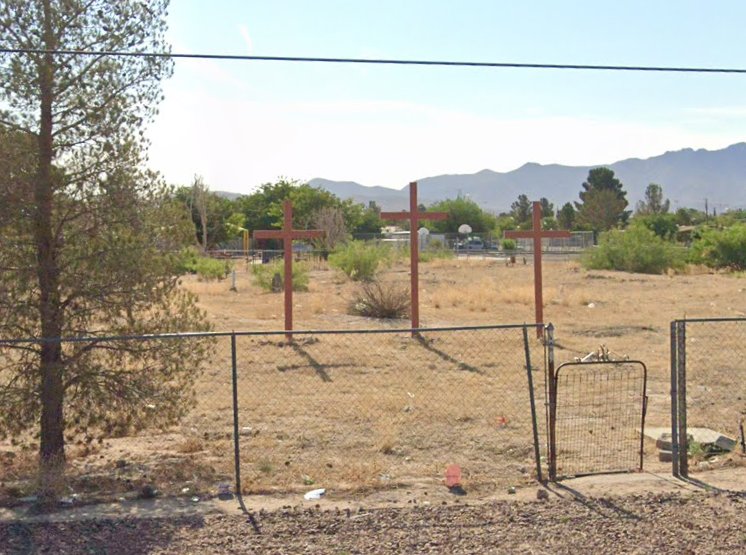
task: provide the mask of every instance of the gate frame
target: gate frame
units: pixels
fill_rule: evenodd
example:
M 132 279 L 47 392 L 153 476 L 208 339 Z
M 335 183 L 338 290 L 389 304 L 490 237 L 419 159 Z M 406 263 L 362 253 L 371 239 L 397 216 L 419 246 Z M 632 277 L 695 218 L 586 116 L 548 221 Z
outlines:
M 556 466 L 557 454 L 556 427 L 557 419 L 558 379 L 560 370 L 569 366 L 603 366 L 627 364 L 639 365 L 642 369 L 643 373 L 641 402 L 639 454 L 639 465 L 637 469 L 590 472 L 574 475 L 574 477 L 601 474 L 609 474 L 639 472 L 643 471 L 644 453 L 644 433 L 648 402 L 647 387 L 648 370 L 644 362 L 637 360 L 602 361 L 582 362 L 568 362 L 561 364 L 555 371 L 553 354 L 549 358 L 549 363 L 547 367 L 547 374 L 549 381 L 549 391 L 550 397 L 548 410 L 549 428 L 549 479 L 557 482 L 557 470 Z

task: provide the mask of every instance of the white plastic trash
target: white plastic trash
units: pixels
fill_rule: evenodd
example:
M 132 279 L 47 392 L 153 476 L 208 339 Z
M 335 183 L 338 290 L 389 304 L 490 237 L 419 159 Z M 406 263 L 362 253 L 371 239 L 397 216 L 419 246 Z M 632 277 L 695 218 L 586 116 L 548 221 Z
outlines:
M 312 490 L 304 494 L 304 500 L 317 500 L 324 496 L 326 491 L 323 487 L 318 489 Z

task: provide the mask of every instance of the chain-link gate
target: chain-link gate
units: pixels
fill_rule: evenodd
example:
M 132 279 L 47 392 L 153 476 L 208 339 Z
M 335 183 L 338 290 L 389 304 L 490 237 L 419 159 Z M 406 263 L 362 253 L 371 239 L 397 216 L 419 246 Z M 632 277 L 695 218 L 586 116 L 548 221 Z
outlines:
M 575 362 L 562 364 L 553 374 L 549 372 L 549 449 L 550 453 L 549 470 L 550 479 L 599 473 L 638 471 L 642 469 L 643 457 L 644 425 L 647 401 L 646 393 L 647 369 L 641 361 L 601 361 L 597 362 Z

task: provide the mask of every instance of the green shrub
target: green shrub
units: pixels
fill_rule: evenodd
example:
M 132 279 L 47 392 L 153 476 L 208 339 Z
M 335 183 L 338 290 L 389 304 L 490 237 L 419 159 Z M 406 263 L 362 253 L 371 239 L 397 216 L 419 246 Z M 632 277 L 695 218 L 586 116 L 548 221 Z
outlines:
M 268 264 L 254 265 L 252 270 L 257 284 L 264 290 L 269 291 L 273 290 L 272 284 L 275 274 L 279 274 L 281 282 L 284 285 L 284 261 L 280 258 Z M 292 269 L 293 291 L 308 291 L 309 275 L 307 264 L 300 262 L 294 262 Z
M 516 249 L 517 248 L 517 244 L 515 240 L 513 239 L 502 239 L 501 243 L 501 247 L 503 251 L 512 251 Z
M 722 230 L 710 229 L 703 231 L 692 247 L 692 262 L 701 263 L 714 268 L 727 268 L 733 270 L 746 270 L 746 225 L 737 224 Z
M 233 268 L 232 262 L 225 260 L 219 260 L 206 257 L 199 257 L 196 262 L 195 271 L 201 281 L 218 281 L 226 278 Z
M 331 266 L 340 270 L 353 280 L 358 281 L 370 281 L 374 279 L 377 269 L 381 263 L 392 261 L 395 255 L 390 248 L 380 245 L 358 241 L 350 241 L 330 255 L 328 261 Z
M 197 274 L 199 279 L 202 281 L 221 280 L 226 278 L 233 268 L 232 261 L 214 259 L 207 257 L 201 255 L 199 249 L 195 247 L 188 247 L 177 253 L 176 270 L 179 274 Z
M 410 307 L 410 294 L 408 290 L 391 284 L 383 284 L 377 280 L 362 284 L 361 289 L 350 304 L 349 312 L 356 315 L 386 319 L 400 319 L 408 316 Z
M 583 265 L 590 269 L 602 269 L 654 274 L 660 274 L 671 268 L 677 269 L 684 266 L 684 256 L 682 251 L 673 244 L 662 239 L 644 225 L 635 225 L 624 231 L 614 230 L 601 234 L 599 246 L 586 252 L 583 258 Z
M 181 250 L 177 255 L 176 269 L 179 274 L 196 274 L 197 261 L 200 257 L 200 250 L 193 246 L 191 247 L 187 247 Z
M 675 215 L 671 214 L 649 214 L 651 215 L 637 216 L 634 219 L 634 223 L 638 225 L 643 225 L 655 233 L 659 237 L 665 240 L 671 240 L 675 238 L 678 228 Z
M 442 241 L 431 241 L 431 243 L 423 250 L 419 252 L 419 262 L 429 262 L 438 259 L 449 259 L 454 258 L 454 252 L 446 247 Z

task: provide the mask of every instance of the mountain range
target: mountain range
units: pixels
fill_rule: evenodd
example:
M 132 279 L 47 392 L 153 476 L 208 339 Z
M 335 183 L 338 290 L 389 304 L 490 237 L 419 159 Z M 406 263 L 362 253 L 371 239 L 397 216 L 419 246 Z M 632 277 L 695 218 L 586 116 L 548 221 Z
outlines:
M 566 202 L 576 201 L 590 170 L 595 167 L 604 166 L 612 169 L 623 184 L 631 208 L 644 197 L 644 191 L 651 182 L 662 186 L 665 197 L 670 199 L 672 208 L 689 207 L 704 210 L 706 201 L 710 209 L 720 212 L 737 208 L 746 208 L 746 143 L 737 143 L 721 150 L 684 149 L 645 159 L 631 158 L 608 164 L 585 166 L 528 163 L 515 170 L 503 173 L 486 169 L 473 174 L 440 175 L 418 179 L 419 202 L 426 205 L 439 201 L 460 196 L 470 198 L 486 210 L 496 213 L 507 211 L 521 193 L 533 200 L 545 197 L 558 208 Z M 313 186 L 325 189 L 344 199 L 351 198 L 365 205 L 374 200 L 383 210 L 400 210 L 408 207 L 408 188 L 396 189 L 378 186 L 366 186 L 350 181 L 333 181 L 316 177 L 309 182 Z

